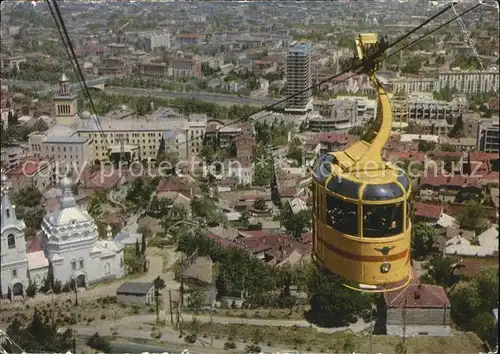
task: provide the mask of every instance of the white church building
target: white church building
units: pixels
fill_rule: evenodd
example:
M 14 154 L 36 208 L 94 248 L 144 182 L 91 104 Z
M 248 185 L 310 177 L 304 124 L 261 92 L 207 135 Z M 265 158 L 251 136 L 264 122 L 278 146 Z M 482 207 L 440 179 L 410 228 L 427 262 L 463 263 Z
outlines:
M 8 191 L 6 174 L 2 174 L 1 229 L 1 298 L 24 295 L 30 280 L 41 286 L 51 264 L 55 281 L 59 280 L 63 284 L 74 281 L 78 288 L 86 288 L 91 284 L 104 280 L 118 278 L 124 276 L 124 264 L 123 245 L 112 241 L 110 227 L 106 240 L 99 240 L 99 236 L 97 226 L 91 216 L 84 210 L 77 206 L 71 190 L 72 184 L 71 180 L 66 177 L 61 180 L 60 185 L 62 192 L 59 209 L 45 216 L 42 223 L 42 230 L 27 246 L 24 237 L 25 224 L 22 220 L 18 220 L 15 213 L 15 208 L 11 203 Z

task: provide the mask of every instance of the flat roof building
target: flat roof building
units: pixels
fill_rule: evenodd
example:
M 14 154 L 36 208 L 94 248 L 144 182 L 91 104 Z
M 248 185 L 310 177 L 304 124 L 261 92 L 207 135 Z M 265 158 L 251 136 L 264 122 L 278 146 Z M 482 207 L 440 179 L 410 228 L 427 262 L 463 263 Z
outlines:
M 311 43 L 297 42 L 292 42 L 288 49 L 286 67 L 286 91 L 288 96 L 297 95 L 289 100 L 286 109 L 289 111 L 304 112 L 313 107 L 309 107 L 312 102 L 312 90 L 304 91 L 312 86 L 311 56 L 312 58 L 312 47 Z

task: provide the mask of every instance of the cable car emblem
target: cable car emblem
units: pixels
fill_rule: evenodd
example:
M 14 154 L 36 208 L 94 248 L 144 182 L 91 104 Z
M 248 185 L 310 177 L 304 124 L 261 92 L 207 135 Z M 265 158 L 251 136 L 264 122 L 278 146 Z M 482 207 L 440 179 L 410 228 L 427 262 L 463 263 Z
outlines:
M 395 246 L 390 247 L 388 246 L 384 246 L 386 247 L 379 248 L 375 248 L 375 250 L 379 252 L 383 255 L 385 256 L 388 255 L 391 250 L 395 248 Z

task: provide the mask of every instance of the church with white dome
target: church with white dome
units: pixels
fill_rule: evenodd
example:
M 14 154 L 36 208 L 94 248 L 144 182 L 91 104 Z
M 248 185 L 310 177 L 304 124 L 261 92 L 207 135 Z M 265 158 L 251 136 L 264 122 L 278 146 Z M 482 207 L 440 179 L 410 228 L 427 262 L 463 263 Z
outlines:
M 66 177 L 61 180 L 60 185 L 62 192 L 59 209 L 45 216 L 43 220 L 40 233 L 26 246 L 24 238 L 24 222 L 16 218 L 14 206 L 10 203 L 6 177 L 2 173 L 1 248 L 1 297 L 20 296 L 24 294 L 30 280 L 36 282 L 37 286 L 41 286 L 49 270 L 49 263 L 52 267 L 54 278 L 63 284 L 74 281 L 78 288 L 85 288 L 92 284 L 100 281 L 122 277 L 124 273 L 124 258 L 123 245 L 113 242 L 110 227 L 105 240 L 99 240 L 98 228 L 91 216 L 77 205 L 71 190 L 72 184 L 71 180 Z

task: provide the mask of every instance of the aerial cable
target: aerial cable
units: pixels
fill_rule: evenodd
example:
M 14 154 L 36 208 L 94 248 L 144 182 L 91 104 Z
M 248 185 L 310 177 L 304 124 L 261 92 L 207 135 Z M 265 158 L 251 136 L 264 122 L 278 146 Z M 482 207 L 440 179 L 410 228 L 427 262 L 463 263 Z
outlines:
M 76 55 L 70 38 L 68 33 L 57 3 L 55 0 L 52 0 L 54 9 L 53 11 L 49 0 L 46 0 L 48 4 L 55 21 L 58 29 L 59 34 L 60 34 L 67 53 L 71 62 L 73 68 L 78 79 L 84 95 L 88 102 L 94 114 L 95 119 L 102 136 L 107 149 L 109 149 L 106 137 L 104 133 L 103 134 L 103 129 L 92 99 L 87 86 Z
M 347 74 L 354 72 L 354 74 L 348 76 L 336 84 L 339 85 L 357 75 L 356 71 L 363 67 L 363 64 L 359 64 L 343 71 L 326 79 L 320 81 L 309 87 L 269 105 L 268 105 L 257 110 L 251 114 L 239 119 L 235 120 L 216 129 L 217 132 L 224 128 L 247 120 L 254 115 L 264 111 L 269 110 L 286 102 L 293 98 L 309 91 L 324 84 Z M 450 10 L 455 1 L 425 21 L 397 39 L 388 46 L 387 50 L 391 48 L 398 43 L 399 43 L 447 11 Z M 416 40 L 415 40 L 394 52 L 391 55 L 380 60 L 381 62 L 385 60 L 389 57 L 399 53 L 404 49 L 414 44 L 440 28 L 430 31 Z M 262 116 L 252 122 L 258 121 L 268 116 Z M 190 139 L 185 142 L 187 144 L 195 139 Z M 478 7 L 474 6 L 473 8 L 469 9 L 466 13 Z
M 474 40 L 472 39 L 466 26 L 461 17 L 457 12 L 455 6 L 452 6 L 453 11 L 457 17 L 457 20 L 462 31 L 465 36 L 465 42 L 469 48 L 473 51 L 473 53 L 477 59 L 481 70 L 484 71 L 485 69 L 482 60 L 479 55 L 479 54 L 476 49 Z M 481 3 L 477 5 L 480 7 Z
M 426 37 L 448 25 L 454 21 L 459 17 L 464 15 L 478 8 L 481 4 L 478 4 L 464 11 L 458 15 L 447 21 L 435 28 L 426 32 L 426 33 L 415 40 L 398 49 L 396 52 L 392 53 L 383 59 L 382 61 L 386 60 L 394 56 L 395 55 L 411 46 L 420 41 Z

